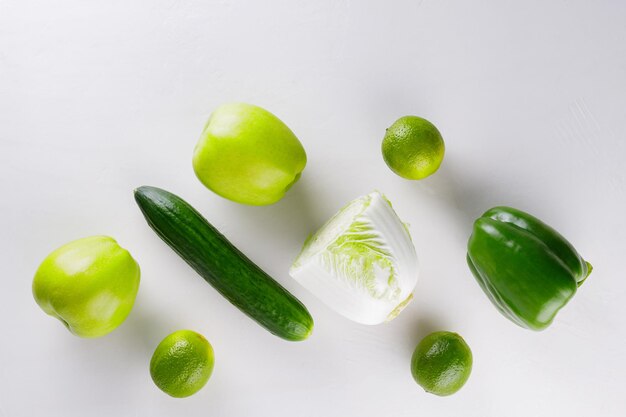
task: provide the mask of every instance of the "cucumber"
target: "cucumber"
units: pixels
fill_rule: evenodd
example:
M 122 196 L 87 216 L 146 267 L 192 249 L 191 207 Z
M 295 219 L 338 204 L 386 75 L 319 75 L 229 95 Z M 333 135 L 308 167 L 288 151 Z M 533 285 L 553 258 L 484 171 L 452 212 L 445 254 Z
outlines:
M 191 206 L 179 197 L 167 191 L 155 187 L 141 186 L 134 191 L 135 200 L 151 228 L 201 276 L 229 301 L 247 315 L 273 334 L 290 341 L 300 341 L 305 339 L 311 334 L 313 327 L 313 319 L 302 303 L 250 260 L 232 244 Z

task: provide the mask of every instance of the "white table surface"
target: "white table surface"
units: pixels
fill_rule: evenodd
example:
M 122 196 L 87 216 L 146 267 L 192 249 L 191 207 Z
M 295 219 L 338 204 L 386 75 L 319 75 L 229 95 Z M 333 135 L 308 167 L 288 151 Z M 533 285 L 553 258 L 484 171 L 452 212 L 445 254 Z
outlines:
M 4 0 L 0 2 L 0 249 L 3 261 L 0 297 L 0 416 L 510 416 L 619 416 L 626 412 L 626 280 L 624 275 L 626 256 L 626 1 L 347 1 L 219 1 L 197 0 L 92 1 Z M 306 236 L 349 200 L 374 189 L 385 192 L 402 218 L 410 224 L 422 268 L 414 302 L 392 323 L 373 327 L 354 324 L 331 311 L 289 277 L 287 270 Z M 465 264 L 465 247 L 473 219 L 489 207 L 505 203 L 531 212 L 559 229 L 595 267 L 593 274 L 548 330 L 538 334 L 518 327 L 500 316 L 477 285 Z M 132 199 L 132 188 L 143 184 L 164 187 L 186 198 L 233 242 L 306 304 L 317 322 L 314 334 L 304 343 L 288 343 L 267 333 L 217 294 L 149 229 Z M 191 168 L 192 150 L 206 118 L 218 104 L 244 100 L 270 109 L 294 130 L 305 146 L 309 160 L 302 179 L 279 204 L 266 207 L 247 207 L 224 200 L 201 186 Z M 120 328 L 101 339 L 85 340 L 73 336 L 36 306 L 31 294 L 31 279 L 40 261 L 54 248 L 78 237 L 108 233 L 129 249 L 142 267 L 141 287 L 133 312 Z M 196 330 L 208 337 L 216 352 L 215 373 L 202 391 L 186 400 L 169 398 L 153 385 L 147 368 L 154 348 L 165 335 L 182 327 Z M 412 183 L 395 176 L 383 163 L 379 145 L 387 125 L 409 113 L 433 120 L 445 137 L 447 152 L 441 170 L 426 180 Z M 474 370 L 466 386 L 453 397 L 441 398 L 424 393 L 412 380 L 409 369 L 411 352 L 424 334 L 443 329 L 460 332 L 474 351 Z

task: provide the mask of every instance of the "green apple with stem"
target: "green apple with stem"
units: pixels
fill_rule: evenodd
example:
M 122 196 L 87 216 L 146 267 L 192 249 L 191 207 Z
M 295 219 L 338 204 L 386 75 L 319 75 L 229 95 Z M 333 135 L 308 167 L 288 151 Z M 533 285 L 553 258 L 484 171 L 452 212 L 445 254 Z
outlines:
M 193 160 L 194 171 L 201 182 L 208 188 L 219 195 L 236 202 L 251 205 L 268 205 L 279 201 L 287 191 L 299 178 L 306 164 L 306 153 L 301 143 L 292 131 L 277 117 L 265 109 L 254 105 L 242 103 L 230 103 L 218 107 L 210 116 L 203 130 L 194 151 Z
M 118 327 L 126 318 L 132 309 L 138 290 L 140 279 L 140 268 L 128 251 L 119 246 L 115 240 L 106 236 L 94 236 L 77 240 L 60 247 L 48 255 L 40 265 L 33 280 L 32 289 L 35 300 L 45 313 L 58 319 L 74 334 L 81 337 L 92 338 L 103 336 Z

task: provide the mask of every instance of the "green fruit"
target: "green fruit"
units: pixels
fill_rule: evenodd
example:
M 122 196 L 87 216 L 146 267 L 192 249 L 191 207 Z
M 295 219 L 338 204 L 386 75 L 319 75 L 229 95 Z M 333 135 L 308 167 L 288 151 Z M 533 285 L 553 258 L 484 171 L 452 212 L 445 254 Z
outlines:
M 292 131 L 278 118 L 266 110 L 257 106 L 241 103 L 233 103 L 220 106 L 211 115 L 194 150 L 193 163 L 194 171 L 201 182 L 208 188 L 221 196 L 236 202 L 252 205 L 268 205 L 279 201 L 290 187 L 298 180 L 306 164 L 306 154 L 302 145 Z
M 124 321 L 132 309 L 138 289 L 140 278 L 140 268 L 128 251 L 120 247 L 114 239 L 106 236 L 93 236 L 73 241 L 55 250 L 40 265 L 35 275 L 32 286 L 33 294 L 36 302 L 46 313 L 58 319 L 75 335 L 90 338 L 102 336 L 112 331 Z
M 432 333 L 424 338 L 417 346 L 413 354 L 411 362 L 411 369 L 413 377 L 417 383 L 430 393 L 441 396 L 451 395 L 458 391 L 466 382 L 470 375 L 472 367 L 472 354 L 469 347 L 460 335 L 451 332 L 441 331 Z
M 397 120 L 386 131 L 382 144 L 382 151 L 385 162 L 394 173 L 404 178 L 412 180 L 422 179 L 436 172 L 441 164 L 445 153 L 445 146 L 441 134 L 433 124 L 422 118 L 414 116 L 406 116 Z
M 212 373 L 214 365 L 214 353 L 211 345 L 203 336 L 196 332 L 189 330 L 181 330 L 173 333 L 162 340 L 155 350 L 150 363 L 150 374 L 157 387 L 170 396 L 178 398 L 188 397 L 201 389 L 209 379 Z

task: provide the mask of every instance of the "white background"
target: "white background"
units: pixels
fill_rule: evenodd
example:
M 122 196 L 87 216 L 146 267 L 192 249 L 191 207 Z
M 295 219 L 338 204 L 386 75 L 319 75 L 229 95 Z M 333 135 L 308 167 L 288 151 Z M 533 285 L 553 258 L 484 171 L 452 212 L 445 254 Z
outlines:
M 100 1 L 0 0 L 0 251 L 3 265 L 0 294 L 0 416 L 544 416 L 619 416 L 626 412 L 626 281 L 624 275 L 626 228 L 626 3 L 622 1 L 383 1 L 361 0 L 270 1 L 146 0 Z M 348 201 L 375 188 L 384 192 L 411 229 L 422 267 L 415 300 L 393 323 L 372 327 L 355 324 L 333 313 L 288 276 L 287 270 L 306 236 Z M 547 331 L 536 333 L 519 328 L 502 317 L 483 294 L 465 265 L 465 247 L 473 219 L 497 204 L 512 205 L 535 214 L 561 231 L 595 267 L 593 274 Z M 308 306 L 317 323 L 313 336 L 303 343 L 289 343 L 273 336 L 232 307 L 150 231 L 133 200 L 132 189 L 143 184 L 167 188 L 191 202 L 232 241 Z M 196 180 L 191 165 L 192 150 L 206 118 L 217 105 L 230 101 L 252 102 L 273 111 L 293 129 L 307 149 L 308 164 L 301 180 L 278 205 L 258 208 L 234 204 L 211 193 Z M 96 341 L 76 338 L 38 308 L 31 295 L 31 279 L 39 263 L 51 250 L 68 241 L 93 234 L 110 234 L 132 253 L 142 267 L 141 287 L 133 312 L 119 329 Z M 183 327 L 199 331 L 211 341 L 216 353 L 216 370 L 204 389 L 189 399 L 171 399 L 153 385 L 147 368 L 153 349 L 166 334 Z M 422 335 L 443 329 L 460 332 L 474 351 L 474 370 L 466 386 L 453 397 L 441 398 L 424 393 L 411 379 L 409 356 Z M 379 147 L 386 127 L 407 113 L 427 117 L 439 127 L 448 146 L 444 162 L 437 174 L 418 183 L 396 177 L 383 162 Z

